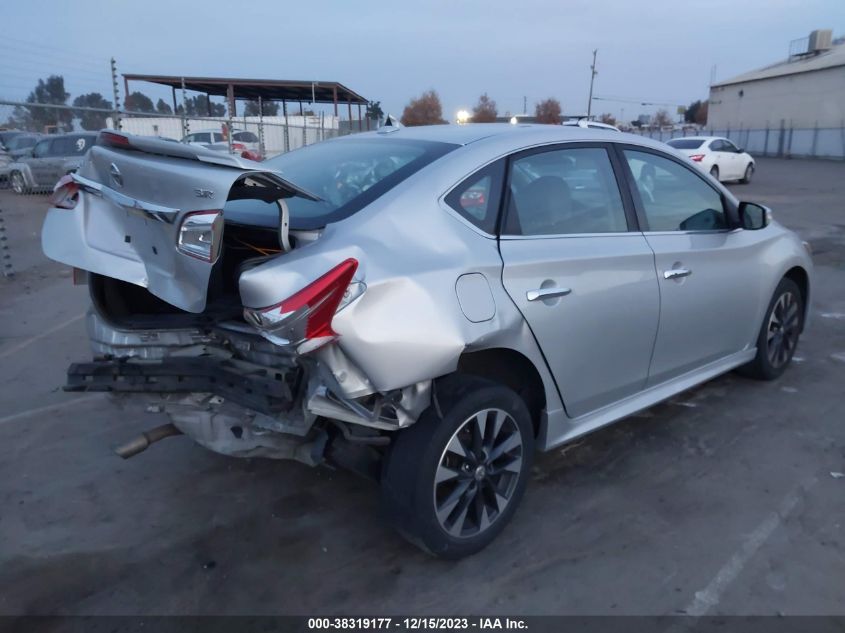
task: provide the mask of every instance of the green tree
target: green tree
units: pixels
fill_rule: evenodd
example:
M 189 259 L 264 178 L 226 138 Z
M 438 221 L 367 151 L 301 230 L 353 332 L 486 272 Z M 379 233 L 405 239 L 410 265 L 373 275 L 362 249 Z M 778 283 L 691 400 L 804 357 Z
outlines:
M 366 107 L 366 117 L 372 120 L 380 120 L 384 115 L 383 111 L 380 105 L 380 101 L 370 101 Z
M 13 111 L 13 117 L 17 126 L 40 132 L 44 132 L 48 126 L 55 126 L 61 131 L 70 131 L 73 111 L 64 109 L 29 106 L 19 107 Z M 59 75 L 51 75 L 45 80 L 39 79 L 37 84 L 26 99 L 26 103 L 41 104 L 66 105 L 70 94 L 65 91 L 63 77 Z
M 109 113 L 101 112 L 93 112 L 85 110 L 79 110 L 73 112 L 80 120 L 81 127 L 86 130 L 99 130 L 106 127 L 106 118 Z M 100 93 L 94 92 L 77 96 L 73 101 L 72 105 L 81 108 L 91 108 L 104 109 L 108 110 L 112 108 L 112 103 L 104 98 Z
M 262 100 L 260 109 L 263 110 L 263 116 L 278 116 L 279 107 L 278 103 L 273 101 L 268 101 Z M 245 103 L 244 110 L 244 114 L 247 116 L 259 116 L 259 100 L 250 100 Z
M 485 122 L 495 122 L 498 114 L 496 102 L 488 97 L 486 92 L 479 97 L 477 104 L 473 107 L 472 114 L 472 122 L 480 123 Z
M 560 124 L 562 119 L 562 108 L 560 103 L 557 99 L 549 98 L 540 102 L 535 105 L 535 118 L 538 123 L 553 124 Z
M 152 100 L 147 96 L 139 91 L 135 91 L 128 96 L 126 100 L 126 110 L 137 112 L 150 113 L 155 112 L 155 108 Z
M 173 111 L 170 105 L 162 99 L 160 97 L 156 103 L 156 112 L 162 114 L 172 114 Z
M 438 124 L 444 124 L 448 122 L 443 119 L 442 112 L 442 106 L 438 93 L 432 89 L 423 93 L 420 97 L 412 99 L 405 107 L 401 119 L 401 123 L 406 126 L 416 126 Z

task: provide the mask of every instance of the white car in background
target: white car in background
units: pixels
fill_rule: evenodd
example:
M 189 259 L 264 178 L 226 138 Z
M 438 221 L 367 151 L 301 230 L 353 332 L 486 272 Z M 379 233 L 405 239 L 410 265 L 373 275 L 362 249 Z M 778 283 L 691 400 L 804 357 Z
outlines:
M 228 143 L 222 131 L 218 130 L 203 130 L 186 135 L 181 141 L 183 143 L 200 146 L 215 150 L 228 151 Z M 256 154 L 260 154 L 260 142 L 257 134 L 249 131 L 235 129 L 232 133 L 232 142 L 233 148 L 237 153 L 248 151 Z
M 749 183 L 755 170 L 755 162 L 751 156 L 728 139 L 720 137 L 705 137 L 683 137 L 670 140 L 668 144 L 695 163 L 698 167 L 712 176 L 719 181 L 738 181 L 744 183 Z

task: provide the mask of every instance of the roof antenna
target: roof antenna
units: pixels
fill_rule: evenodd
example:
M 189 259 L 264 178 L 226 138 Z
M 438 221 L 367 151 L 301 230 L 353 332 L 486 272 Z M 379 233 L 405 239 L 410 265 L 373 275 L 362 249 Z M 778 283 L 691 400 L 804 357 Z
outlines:
M 385 118 L 383 125 L 378 129 L 378 133 L 385 134 L 395 132 L 404 127 L 399 120 L 392 115 L 388 113 Z

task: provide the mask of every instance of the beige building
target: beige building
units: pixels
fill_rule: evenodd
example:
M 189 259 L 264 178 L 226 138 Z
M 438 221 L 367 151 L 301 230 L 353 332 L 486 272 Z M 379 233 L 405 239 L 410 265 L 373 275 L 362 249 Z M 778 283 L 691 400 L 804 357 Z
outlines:
M 812 32 L 803 51 L 792 55 L 785 61 L 719 82 L 711 86 L 707 127 L 716 130 L 735 130 L 841 128 L 845 127 L 845 44 L 833 44 L 831 30 L 821 30 Z

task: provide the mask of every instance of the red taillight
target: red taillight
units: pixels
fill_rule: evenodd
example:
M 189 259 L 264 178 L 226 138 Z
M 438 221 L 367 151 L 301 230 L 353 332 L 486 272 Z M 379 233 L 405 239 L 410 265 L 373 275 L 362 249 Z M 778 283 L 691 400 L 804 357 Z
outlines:
M 74 209 L 78 201 L 79 186 L 73 180 L 71 175 L 67 174 L 60 179 L 56 184 L 50 199 L 51 206 L 64 209 Z
M 705 155 L 703 154 L 695 154 L 688 157 L 693 161 L 696 162 L 701 162 L 703 159 Z
M 331 327 L 332 321 L 358 267 L 357 259 L 349 258 L 298 292 L 278 304 L 262 309 L 245 309 L 244 314 L 247 320 L 253 324 L 270 340 L 281 345 L 296 345 L 300 353 L 311 351 L 334 339 L 337 335 Z
M 127 136 L 113 132 L 105 131 L 101 131 L 98 136 L 97 141 L 97 145 L 104 145 L 128 149 L 132 146 L 129 139 Z
M 251 160 L 256 161 L 262 161 L 263 159 L 261 155 L 257 152 L 250 150 L 246 150 L 241 153 L 241 157 Z

